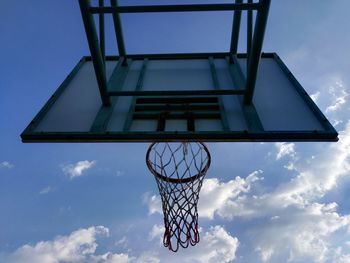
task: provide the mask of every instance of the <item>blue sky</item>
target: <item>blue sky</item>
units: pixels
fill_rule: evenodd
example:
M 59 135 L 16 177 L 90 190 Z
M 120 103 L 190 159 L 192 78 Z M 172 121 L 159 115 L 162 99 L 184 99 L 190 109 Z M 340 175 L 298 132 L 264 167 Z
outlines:
M 350 207 L 349 203 L 350 171 L 349 71 L 350 63 L 348 30 L 350 23 L 347 17 L 350 4 L 347 0 L 324 1 L 320 0 L 272 0 L 264 47 L 265 52 L 277 52 L 340 133 L 339 143 L 228 143 L 208 144 L 213 160 L 202 189 L 199 207 L 201 231 L 201 243 L 174 255 L 160 244 L 162 232 L 162 217 L 156 185 L 144 162 L 147 144 L 23 144 L 18 136 L 83 55 L 89 54 L 77 0 L 0 1 L 0 113 L 1 132 L 0 147 L 0 262 L 216 262 L 350 262 Z M 166 18 L 162 15 L 123 15 L 127 48 L 129 53 L 150 52 L 222 51 L 229 47 L 229 37 L 232 14 L 224 12 L 215 14 L 169 14 Z M 107 30 L 108 39 L 107 53 L 115 54 L 115 37 Z M 182 1 L 182 3 L 216 2 L 216 1 Z M 145 1 L 136 1 L 120 1 L 131 4 Z M 168 19 L 166 23 L 158 23 L 159 19 Z M 165 1 L 147 1 L 158 4 Z

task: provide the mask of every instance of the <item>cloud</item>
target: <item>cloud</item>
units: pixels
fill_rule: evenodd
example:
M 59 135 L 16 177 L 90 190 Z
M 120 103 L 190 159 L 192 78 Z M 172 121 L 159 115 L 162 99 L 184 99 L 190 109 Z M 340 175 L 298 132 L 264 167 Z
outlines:
M 201 241 L 193 247 L 185 249 L 181 249 L 177 252 L 175 258 L 173 253 L 168 252 L 166 248 L 163 247 L 162 241 L 163 231 L 159 231 L 163 228 L 157 225 L 151 229 L 150 235 L 154 238 L 159 237 L 159 244 L 157 244 L 157 249 L 154 250 L 152 254 L 156 256 L 159 260 L 159 262 L 167 262 L 171 263 L 175 262 L 192 263 L 204 263 L 231 262 L 236 259 L 236 254 L 239 243 L 238 239 L 230 235 L 223 227 L 218 225 L 210 227 L 207 232 L 201 233 Z
M 143 203 L 147 205 L 149 214 L 160 213 L 161 215 L 162 211 L 162 206 L 161 199 L 159 195 L 153 195 L 149 192 L 148 192 L 143 195 Z
M 224 218 L 231 218 L 232 205 L 235 199 L 241 194 L 249 192 L 252 184 L 257 181 L 264 179 L 258 176 L 263 172 L 261 171 L 255 171 L 246 177 L 245 179 L 238 176 L 233 180 L 228 181 L 227 183 L 221 182 L 218 179 L 214 178 L 204 180 L 200 195 L 198 208 L 200 217 L 204 217 L 209 219 L 213 219 L 215 214 L 216 214 Z
M 102 255 L 92 256 L 89 262 L 94 263 L 127 263 L 131 262 L 132 258 L 130 258 L 128 254 L 121 253 L 119 254 L 114 254 L 112 253 L 108 252 Z M 82 261 L 82 263 L 84 262 L 86 261 Z M 151 261 L 150 263 L 152 263 Z
M 62 165 L 62 171 L 72 179 L 81 176 L 89 169 L 93 167 L 96 163 L 96 161 L 92 161 L 84 160 L 85 161 L 80 161 L 74 164 L 64 165 Z
M 124 236 L 123 237 L 115 242 L 116 247 L 117 246 L 121 246 L 124 247 L 127 243 L 127 238 L 128 237 Z
M 73 232 L 68 236 L 59 236 L 51 241 L 41 241 L 33 245 L 25 245 L 19 248 L 14 252 L 6 257 L 5 262 L 12 263 L 32 262 L 41 263 L 75 262 L 97 262 L 94 257 L 97 246 L 96 239 L 99 236 L 108 236 L 109 232 L 108 228 L 101 226 L 96 226 L 85 229 L 80 229 Z M 114 262 L 112 261 L 108 261 L 111 256 L 106 256 L 106 260 L 103 262 Z
M 294 163 L 295 169 L 298 173 L 297 176 L 288 181 L 277 186 L 272 192 L 258 196 L 247 196 L 243 198 L 239 195 L 236 200 L 236 205 L 242 205 L 246 209 L 256 211 L 250 214 L 252 216 L 255 214 L 261 215 L 265 209 L 256 210 L 253 206 L 254 203 L 257 207 L 266 206 L 270 212 L 273 207 L 286 207 L 293 205 L 305 206 L 321 198 L 328 192 L 335 188 L 339 179 L 350 174 L 350 121 L 346 127 L 345 131 L 341 132 L 339 136 L 340 138 L 339 142 L 334 144 L 323 144 L 323 148 L 319 149 L 320 153 L 314 156 L 306 164 L 300 161 Z
M 243 217 L 247 220 L 259 220 L 258 226 L 253 226 L 249 231 L 249 238 L 263 262 L 281 262 L 281 257 L 292 262 L 296 261 L 317 262 L 329 262 L 336 253 L 336 249 L 330 240 L 336 239 L 337 234 L 344 238 L 345 232 L 340 230 L 350 228 L 350 215 L 343 215 L 337 212 L 337 202 L 319 203 L 320 199 L 337 187 L 337 183 L 342 177 L 350 175 L 350 121 L 344 131 L 340 133 L 340 141 L 335 144 L 323 144 L 323 148 L 319 149 L 320 153 L 316 155 L 306 164 L 298 160 L 294 165 L 298 175 L 290 180 L 277 186 L 272 192 L 254 196 L 254 188 L 249 192 L 239 195 L 232 203 L 232 208 L 225 211 L 232 213 L 225 218 Z M 348 255 L 341 255 L 333 262 L 346 262 Z M 246 211 L 241 213 L 238 211 Z
M 296 154 L 295 149 L 295 144 L 293 143 L 287 143 L 284 142 L 280 143 L 275 143 L 275 145 L 278 150 L 276 157 L 276 160 L 282 159 L 281 158 L 286 156 L 295 157 Z
M 336 187 L 339 179 L 344 176 L 349 175 L 350 171 L 350 123 L 349 121 L 344 131 L 339 134 L 340 139 L 338 143 L 327 145 L 324 149 L 320 149 L 320 153 L 313 158 L 306 166 L 299 164 L 299 175 L 286 184 L 280 186 L 275 193 L 275 196 L 278 196 L 286 202 L 300 202 L 311 201 L 324 196 L 324 194 Z
M 181 262 L 199 262 L 203 263 L 230 262 L 236 259 L 236 252 L 239 245 L 238 239 L 236 237 L 232 237 L 222 226 L 215 226 L 210 228 L 208 232 L 207 232 L 202 235 L 202 239 L 200 243 L 186 254 L 186 257 Z
M 15 166 L 11 163 L 7 161 L 4 161 L 0 163 L 0 168 L 5 168 L 10 169 L 14 167 Z
M 158 225 L 154 225 L 152 228 L 152 229 L 149 234 L 149 240 L 153 240 L 158 237 L 162 237 L 164 233 L 164 226 Z
M 350 110 L 346 106 L 348 102 L 348 86 L 346 82 L 346 75 L 339 72 L 331 72 L 323 73 L 319 73 L 320 77 L 318 77 L 316 81 L 312 77 L 310 80 L 310 85 L 317 86 L 317 90 L 310 97 L 315 101 L 317 101 L 318 106 L 324 111 L 331 122 L 337 124 L 343 121 L 345 116 L 347 116 L 346 111 Z
M 350 261 L 350 254 L 342 254 L 342 252 L 340 249 L 338 257 L 333 260 L 334 263 L 349 263 Z
M 335 83 L 331 85 L 330 84 L 328 92 L 332 99 L 332 104 L 330 105 L 326 108 L 326 112 L 333 112 L 338 110 L 342 108 L 342 106 L 346 103 L 348 95 L 348 94 L 344 85 L 343 81 L 341 79 L 337 79 L 333 82 Z
M 320 95 L 320 91 L 319 91 L 315 92 L 315 93 L 310 95 L 310 97 L 316 104 L 317 102 L 317 101 Z
M 46 187 L 41 190 L 40 190 L 39 194 L 47 194 L 48 193 L 53 189 L 49 186 Z
M 288 259 L 292 262 L 302 260 L 306 260 L 310 262 L 323 262 L 330 258 L 331 248 L 329 241 L 329 237 L 341 229 L 349 225 L 350 220 L 350 216 L 341 216 L 336 211 L 337 206 L 335 203 L 325 204 L 314 203 L 304 207 L 292 207 L 280 209 L 280 216 L 271 223 L 267 222 L 260 228 L 256 228 L 251 231 L 251 235 L 254 236 L 256 246 L 255 250 L 260 254 L 262 261 L 275 262 L 271 259 L 275 255 L 285 254 Z
M 137 263 L 182 262 L 186 263 L 193 262 L 213 263 L 220 262 L 230 262 L 235 259 L 237 250 L 239 243 L 237 238 L 232 236 L 221 226 L 214 226 L 204 233 L 202 233 L 202 241 L 195 246 L 177 253 L 176 257 L 158 242 L 154 243 L 154 249 L 147 250 L 143 252 L 138 252 L 140 255 L 130 255 L 131 251 L 120 253 L 115 253 L 110 251 L 100 254 L 96 253 L 98 245 L 97 239 L 101 237 L 105 237 L 109 236 L 109 229 L 103 226 L 94 226 L 92 227 L 79 229 L 66 236 L 60 236 L 48 241 L 41 241 L 33 245 L 26 245 L 22 246 L 10 254 L 4 255 L 0 255 L 1 262 L 14 263 L 32 262 L 41 263 L 58 263 L 62 262 L 81 263 Z M 161 228 L 158 226 L 153 226 L 149 236 L 160 237 L 163 233 L 153 230 Z
M 200 192 L 200 196 L 198 205 L 199 217 L 205 217 L 203 218 L 213 219 L 216 213 L 222 217 L 231 217 L 231 212 L 232 204 L 239 194 L 249 192 L 251 186 L 255 181 L 262 180 L 258 175 L 262 173 L 262 171 L 255 171 L 246 177 L 245 179 L 238 176 L 233 180 L 228 181 L 227 183 L 221 182 L 216 178 L 204 179 L 202 187 Z M 158 213 L 162 213 L 162 208 L 161 199 L 159 195 L 151 195 L 150 193 L 146 193 L 143 198 L 143 201 L 148 207 L 149 214 Z

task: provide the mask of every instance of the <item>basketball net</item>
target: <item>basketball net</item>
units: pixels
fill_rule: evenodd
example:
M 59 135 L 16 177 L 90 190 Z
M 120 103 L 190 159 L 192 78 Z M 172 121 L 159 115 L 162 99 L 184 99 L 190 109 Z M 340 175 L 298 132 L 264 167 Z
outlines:
M 156 180 L 161 198 L 164 218 L 164 224 L 165 230 L 163 240 L 163 245 L 175 253 L 180 247 L 187 248 L 190 244 L 193 246 L 199 242 L 198 217 L 197 205 L 200 191 L 204 177 L 210 165 L 211 159 L 210 154 L 206 146 L 200 142 L 185 142 L 177 143 L 157 142 L 151 144 L 147 152 L 146 159 L 147 166 L 154 176 Z

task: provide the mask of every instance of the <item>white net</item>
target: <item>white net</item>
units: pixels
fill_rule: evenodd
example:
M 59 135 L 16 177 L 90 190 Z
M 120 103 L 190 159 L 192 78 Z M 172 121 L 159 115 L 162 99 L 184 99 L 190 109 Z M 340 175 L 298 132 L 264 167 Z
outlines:
M 184 142 L 180 143 L 170 143 L 163 142 L 159 143 L 154 143 L 149 147 L 146 158 L 147 165 L 149 169 L 155 177 L 161 197 L 163 210 L 165 231 L 163 240 L 164 246 L 175 252 L 181 247 L 186 248 L 191 244 L 192 246 L 199 242 L 198 221 L 198 216 L 197 205 L 200 191 L 204 177 L 210 165 L 211 160 L 209 151 L 204 144 L 199 142 L 191 143 Z

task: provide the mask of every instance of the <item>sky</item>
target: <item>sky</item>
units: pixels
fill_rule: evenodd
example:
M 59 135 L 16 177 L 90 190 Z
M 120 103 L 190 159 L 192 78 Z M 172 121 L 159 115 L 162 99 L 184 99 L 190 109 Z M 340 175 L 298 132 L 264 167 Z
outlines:
M 263 50 L 267 52 L 277 52 L 305 89 L 339 132 L 339 142 L 332 143 L 208 143 L 212 158 L 212 163 L 204 181 L 198 206 L 201 241 L 196 246 L 173 253 L 162 246 L 163 221 L 160 200 L 154 178 L 147 169 L 145 159 L 148 143 L 97 144 L 23 144 L 19 135 L 83 55 L 89 54 L 86 38 L 77 1 L 67 0 L 0 1 L 0 133 L 0 263 L 37 262 L 41 263 L 72 262 L 104 263 L 121 262 L 350 262 L 350 205 L 349 201 L 350 173 L 350 112 L 349 95 L 350 42 L 348 13 L 350 2 L 346 0 L 272 0 Z M 170 14 L 122 15 L 127 53 L 197 52 L 226 51 L 229 47 L 232 13 L 224 12 L 210 14 L 205 12 L 197 14 Z M 114 34 L 107 29 L 107 54 L 116 54 Z M 148 1 L 124 0 L 120 4 L 161 3 L 165 1 Z M 219 1 L 184 1 L 166 1 L 166 3 L 214 3 Z M 244 51 L 243 40 L 239 50 Z

